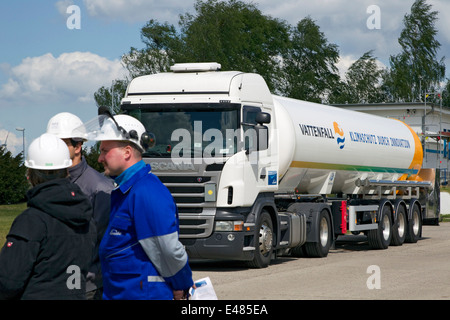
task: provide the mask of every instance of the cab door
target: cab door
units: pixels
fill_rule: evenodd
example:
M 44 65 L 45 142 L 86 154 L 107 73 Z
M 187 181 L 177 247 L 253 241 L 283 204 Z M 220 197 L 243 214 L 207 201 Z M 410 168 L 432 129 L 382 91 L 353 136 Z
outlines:
M 271 157 L 270 147 L 271 139 L 269 138 L 271 134 L 270 123 L 263 124 L 268 130 L 257 130 L 258 123 L 257 120 L 258 114 L 264 111 L 261 104 L 247 104 L 243 106 L 242 124 L 243 132 L 243 144 L 247 154 L 247 159 L 252 172 L 245 172 L 248 179 L 250 173 L 255 184 L 255 186 L 260 192 L 269 189 L 277 188 L 277 180 L 278 182 L 277 172 L 274 168 L 273 157 Z M 263 150 L 259 150 L 263 145 L 267 145 L 267 148 L 263 147 Z

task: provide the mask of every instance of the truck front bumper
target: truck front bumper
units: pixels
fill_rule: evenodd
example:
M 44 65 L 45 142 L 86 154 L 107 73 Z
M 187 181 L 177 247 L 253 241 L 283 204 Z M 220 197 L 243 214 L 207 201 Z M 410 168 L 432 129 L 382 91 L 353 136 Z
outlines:
M 180 239 L 181 243 L 184 245 L 189 258 L 198 259 L 218 259 L 247 260 L 245 261 L 253 260 L 255 247 L 247 245 L 252 242 L 253 232 L 247 232 L 242 231 L 238 232 L 213 232 L 210 237 L 198 239 Z
M 195 259 L 204 259 L 243 260 L 248 261 L 253 260 L 255 249 L 254 245 L 255 229 L 255 224 L 251 221 L 247 221 L 248 215 L 250 208 L 217 208 L 214 219 L 209 222 L 214 224 L 211 233 L 205 237 L 194 238 L 192 237 L 180 238 L 180 242 L 184 245 L 189 257 Z M 224 225 L 228 226 L 231 229 L 223 229 Z M 229 226 L 226 222 L 231 222 Z M 236 223 L 237 228 L 233 227 Z

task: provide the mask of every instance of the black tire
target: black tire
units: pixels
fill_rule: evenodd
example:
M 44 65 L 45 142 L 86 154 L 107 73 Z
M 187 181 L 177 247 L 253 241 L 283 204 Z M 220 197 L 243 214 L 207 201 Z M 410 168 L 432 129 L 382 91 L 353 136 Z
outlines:
M 272 220 L 269 213 L 267 211 L 263 210 L 260 215 L 257 222 L 254 239 L 255 247 L 254 259 L 247 264 L 251 267 L 258 268 L 266 268 L 270 264 L 272 252 L 273 252 L 275 236 L 273 231 L 273 227 Z
M 387 249 L 391 241 L 392 235 L 392 219 L 390 207 L 387 205 L 385 205 L 382 210 L 381 214 L 378 221 L 378 228 L 373 230 L 368 230 L 368 238 L 369 246 L 373 249 Z
M 408 222 L 407 232 L 405 241 L 409 243 L 416 243 L 419 239 L 421 237 L 422 231 L 422 219 L 419 207 L 416 205 L 414 205 L 412 212 L 411 218 Z
M 404 242 L 406 238 L 408 222 L 407 221 L 406 209 L 403 205 L 399 205 L 398 209 L 397 210 L 397 218 L 394 224 L 393 223 L 392 234 L 391 245 L 398 246 L 402 245 Z
M 304 244 L 304 249 L 306 256 L 311 257 L 320 258 L 328 256 L 329 251 L 332 241 L 332 229 L 328 212 L 325 209 L 320 212 L 318 227 L 317 225 L 319 237 L 318 242 L 308 242 Z
M 290 249 L 290 252 L 291 256 L 296 257 L 307 257 L 307 255 L 305 251 L 305 244 L 301 244 L 303 245 L 300 245 Z

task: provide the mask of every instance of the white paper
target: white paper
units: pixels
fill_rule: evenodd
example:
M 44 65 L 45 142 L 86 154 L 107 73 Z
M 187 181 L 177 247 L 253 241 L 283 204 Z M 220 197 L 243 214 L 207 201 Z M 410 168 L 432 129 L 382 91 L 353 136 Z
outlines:
M 196 288 L 191 288 L 189 293 L 191 294 L 190 299 L 193 300 L 218 300 L 214 289 L 211 281 L 209 277 L 206 277 L 195 281 L 195 284 Z

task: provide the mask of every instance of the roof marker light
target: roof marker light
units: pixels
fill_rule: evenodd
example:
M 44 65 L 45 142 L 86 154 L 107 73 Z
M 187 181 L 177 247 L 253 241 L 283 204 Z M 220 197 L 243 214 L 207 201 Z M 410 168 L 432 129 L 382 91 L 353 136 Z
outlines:
M 215 71 L 219 71 L 221 68 L 221 64 L 214 62 L 210 62 L 206 63 L 182 63 L 174 64 L 174 65 L 170 67 L 170 70 L 177 73 L 186 72 L 200 72 Z

